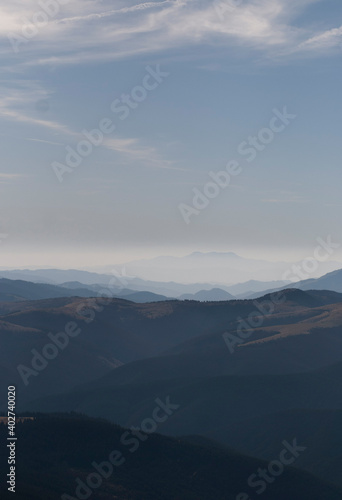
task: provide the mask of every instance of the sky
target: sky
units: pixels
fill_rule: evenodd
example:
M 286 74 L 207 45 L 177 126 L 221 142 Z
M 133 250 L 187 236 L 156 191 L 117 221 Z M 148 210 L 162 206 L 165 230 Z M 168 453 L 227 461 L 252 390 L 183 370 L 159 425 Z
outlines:
M 55 267 L 93 267 L 160 255 L 183 255 L 196 251 L 232 251 L 246 257 L 274 260 L 297 260 L 313 253 L 318 238 L 341 239 L 341 149 L 342 3 L 338 0 L 166 0 L 141 3 L 136 1 L 59 0 L 15 0 L 10 3 L 0 0 L 0 129 L 2 149 L 0 168 L 0 267 L 50 266 Z M 336 249 L 332 260 L 342 260 L 342 250 Z

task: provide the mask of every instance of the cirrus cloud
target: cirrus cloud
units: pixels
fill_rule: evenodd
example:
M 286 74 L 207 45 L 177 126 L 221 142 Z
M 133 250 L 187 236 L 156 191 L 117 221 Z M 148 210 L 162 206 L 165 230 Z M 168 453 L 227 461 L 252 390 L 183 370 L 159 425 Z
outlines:
M 97 60 L 111 60 L 145 54 L 159 53 L 171 49 L 184 48 L 184 45 L 205 45 L 225 48 L 240 45 L 259 50 L 269 57 L 277 58 L 300 52 L 305 56 L 308 51 L 317 49 L 328 50 L 337 44 L 341 28 L 332 26 L 324 33 L 298 26 L 296 22 L 297 16 L 313 4 L 318 3 L 323 0 L 245 0 L 235 7 L 224 11 L 226 0 L 203 2 L 192 0 L 167 0 L 138 3 L 117 1 L 115 10 L 111 1 L 70 0 L 46 25 L 39 28 L 36 36 L 22 45 L 24 56 L 30 51 L 30 60 L 18 58 L 16 64 L 33 65 L 44 65 L 73 64 Z M 28 24 L 37 10 L 37 3 L 29 0 L 23 2 L 14 2 L 10 5 L 0 5 L 0 38 L 3 55 L 5 47 L 10 51 L 8 33 L 21 34 L 24 20 Z

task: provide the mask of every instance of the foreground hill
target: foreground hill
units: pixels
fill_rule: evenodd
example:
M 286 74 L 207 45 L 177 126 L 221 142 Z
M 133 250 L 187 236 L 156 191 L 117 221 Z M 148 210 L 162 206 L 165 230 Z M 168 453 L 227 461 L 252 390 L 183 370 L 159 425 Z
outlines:
M 165 424 L 163 431 L 171 435 L 184 435 L 194 433 L 209 437 L 226 444 L 230 444 L 231 434 L 230 427 L 234 425 L 239 426 L 244 421 L 273 414 L 300 409 L 307 410 L 342 410 L 342 363 L 326 369 L 303 374 L 250 376 L 229 376 L 194 379 L 189 378 L 130 384 L 109 384 L 108 376 L 88 387 L 84 386 L 67 394 L 50 396 L 33 402 L 25 408 L 30 410 L 47 412 L 64 411 L 77 411 L 96 417 L 104 417 L 122 425 L 137 425 L 142 416 L 151 412 L 156 395 L 161 398 L 170 397 L 171 401 L 177 401 L 182 408 L 173 419 Z M 299 419 L 298 433 L 302 425 Z M 233 447 L 238 448 L 236 441 Z
M 136 304 L 123 300 L 63 298 L 40 301 L 1 304 L 2 314 L 0 321 L 0 366 L 14 373 L 11 383 L 16 383 L 23 402 L 49 394 L 66 392 L 83 383 L 94 381 L 115 368 L 122 367 L 112 374 L 122 384 L 179 378 L 209 377 L 233 374 L 277 374 L 303 372 L 327 366 L 342 360 L 342 308 L 341 295 L 331 292 L 304 292 L 297 290 L 285 291 L 283 303 L 276 305 L 269 315 L 262 315 L 254 301 L 235 301 L 210 303 L 171 301 L 146 304 Z M 257 311 L 262 324 L 259 328 L 251 329 L 232 354 L 229 350 L 221 334 L 228 332 L 236 336 L 240 321 Z M 24 386 L 23 367 L 18 371 L 17 366 L 26 367 L 28 387 Z M 266 296 L 258 305 L 263 307 L 270 299 Z M 72 325 L 73 333 L 67 336 L 64 330 Z M 43 351 L 49 360 L 41 359 Z M 34 366 L 35 373 L 27 372 Z M 56 341 L 60 347 L 54 347 Z
M 81 498 L 93 498 L 97 500 L 162 500 L 237 500 L 255 498 L 256 490 L 248 485 L 248 478 L 260 468 L 267 468 L 269 463 L 240 455 L 232 451 L 191 444 L 186 441 L 155 435 L 142 434 L 143 441 L 136 437 L 131 443 L 122 441 L 124 434 L 130 431 L 102 421 L 61 415 L 57 416 L 36 416 L 35 420 L 17 424 L 18 445 L 20 449 L 17 465 L 18 472 L 16 498 L 20 500 L 51 500 L 76 498 L 76 488 L 79 483 L 96 485 L 82 493 Z M 274 479 L 272 484 L 265 483 L 264 500 L 286 500 L 290 499 L 313 500 L 341 500 L 342 490 L 328 484 L 307 473 L 286 466 L 283 473 Z M 94 476 L 96 469 L 94 464 L 103 464 L 113 452 L 115 466 L 102 468 L 107 477 Z M 5 447 L 0 448 L 0 462 L 2 475 L 7 471 L 7 451 Z M 2 483 L 1 499 L 13 498 L 13 493 L 8 493 Z M 0 432 L 2 443 L 6 436 L 6 427 L 0 424 Z M 280 441 L 276 459 L 285 447 Z
M 270 460 L 277 454 L 276 443 L 299 436 L 310 445 L 310 452 L 297 465 L 333 482 L 342 454 L 338 422 L 342 407 L 342 303 L 340 294 L 327 291 L 304 291 L 293 289 L 284 291 L 281 303 L 274 304 L 270 295 L 256 302 L 247 300 L 210 303 L 171 301 L 148 304 L 137 304 L 124 300 L 91 300 L 79 298 L 62 298 L 39 301 L 1 304 L 3 314 L 0 323 L 0 378 L 5 391 L 9 384 L 18 384 L 17 409 L 50 412 L 75 411 L 107 419 L 126 427 L 139 426 L 146 417 L 153 414 L 156 398 L 178 404 L 180 409 L 157 430 L 171 436 L 198 434 L 252 455 Z M 36 353 L 35 374 L 29 376 L 29 384 L 25 386 L 16 369 L 20 365 L 31 366 L 32 351 Z M 45 363 L 46 344 L 52 342 L 51 335 L 66 343 L 52 359 Z M 240 323 L 244 322 L 243 336 L 231 352 L 228 348 L 222 334 L 238 335 Z M 185 494 L 176 492 L 174 498 L 192 498 Z M 257 327 L 253 328 L 249 323 L 251 318 L 257 319 Z M 17 379 L 8 371 L 14 368 Z M 130 498 L 124 487 L 120 491 Z M 70 335 L 65 332 L 73 324 Z M 220 498 L 220 490 L 214 498 Z
M 48 397 L 29 404 L 28 410 L 49 412 L 58 411 L 77 411 L 96 417 L 105 417 L 124 426 L 138 426 L 142 419 L 153 411 L 155 397 L 177 403 L 180 407 L 176 414 L 163 425 L 163 433 L 175 436 L 194 433 L 213 439 L 242 453 L 269 460 L 276 454 L 277 442 L 295 437 L 307 446 L 308 451 L 295 465 L 342 487 L 339 472 L 342 462 L 342 434 L 340 425 L 342 414 L 342 363 L 326 369 L 310 373 L 275 376 L 258 376 L 202 378 L 197 380 L 185 379 L 168 380 L 145 383 L 109 385 L 109 375 L 88 387 L 81 388 L 69 394 Z
M 342 430 L 341 426 L 342 410 L 291 410 L 248 419 L 225 428 L 225 444 L 243 453 L 267 460 L 272 460 L 276 453 L 279 440 L 290 439 L 295 434 L 299 442 L 304 443 L 307 448 L 306 453 L 301 454 L 296 463 L 296 467 L 306 470 L 322 478 L 342 487 L 342 478 L 340 473 L 342 466 Z

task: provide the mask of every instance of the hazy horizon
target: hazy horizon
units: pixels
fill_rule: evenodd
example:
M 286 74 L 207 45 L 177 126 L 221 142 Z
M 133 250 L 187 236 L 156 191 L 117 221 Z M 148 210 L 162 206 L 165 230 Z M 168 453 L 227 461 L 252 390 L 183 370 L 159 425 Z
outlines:
M 296 2 L 281 0 L 254 0 L 238 2 L 151 1 L 140 5 L 132 1 L 102 2 L 61 1 L 57 13 L 35 27 L 30 20 L 39 18 L 36 1 L 1 6 L 0 46 L 3 76 L 1 83 L 0 116 L 2 141 L 0 241 L 1 265 L 15 267 L 20 265 L 95 266 L 100 260 L 109 264 L 168 253 L 179 255 L 196 251 L 230 251 L 256 258 L 297 260 L 311 254 L 317 237 L 340 239 L 341 172 L 339 152 L 341 58 L 339 18 L 342 6 L 337 0 L 301 0 Z M 333 257 L 342 261 L 341 251 Z
M 17 252 L 19 251 L 6 252 L 6 247 L 4 243 L 0 247 L 1 262 L 0 269 L 51 268 L 68 269 L 72 268 L 92 271 L 110 266 L 114 267 L 138 260 L 157 258 L 161 256 L 180 257 L 185 257 L 195 252 L 208 253 L 216 252 L 219 253 L 234 253 L 243 258 L 273 262 L 286 262 L 290 264 L 295 262 L 299 262 L 312 255 L 317 244 L 314 240 L 311 247 L 296 249 L 286 249 L 275 251 L 268 249 L 254 249 L 248 248 L 244 249 L 204 248 L 205 249 L 180 248 L 174 249 L 170 248 L 144 248 L 140 249 L 134 248 L 125 249 L 125 251 L 117 251 L 83 250 L 65 253 L 55 250 L 40 253 L 36 252 Z M 332 261 L 341 263 L 342 268 L 342 251 L 338 248 L 326 262 Z
M 59 266 L 49 265 L 8 267 L 0 266 L 0 272 L 5 278 L 18 279 L 28 281 L 43 281 L 53 283 L 61 283 L 69 281 L 77 281 L 83 283 L 97 283 L 96 275 L 117 276 L 120 281 L 119 285 L 129 289 L 135 278 L 139 278 L 145 282 L 159 282 L 163 283 L 172 282 L 182 284 L 194 284 L 198 283 L 228 286 L 245 283 L 250 281 L 295 283 L 304 280 L 321 277 L 333 271 L 342 269 L 342 262 L 329 258 L 320 260 L 314 257 L 320 255 L 324 256 L 324 249 L 325 241 L 322 246 L 318 245 L 313 253 L 300 260 L 290 261 L 274 261 L 244 257 L 233 252 L 194 252 L 190 254 L 176 256 L 168 255 L 159 255 L 151 258 L 127 259 L 124 263 L 112 262 L 108 265 L 104 260 L 96 266 Z M 23 274 L 16 275 L 6 274 L 6 271 L 37 271 L 37 275 Z M 59 276 L 49 273 L 40 275 L 39 270 L 44 271 L 55 270 L 66 271 L 63 275 Z M 95 274 L 92 280 L 82 281 L 87 275 L 80 275 L 77 271 L 86 271 Z M 98 283 L 104 283 L 103 279 L 99 279 Z

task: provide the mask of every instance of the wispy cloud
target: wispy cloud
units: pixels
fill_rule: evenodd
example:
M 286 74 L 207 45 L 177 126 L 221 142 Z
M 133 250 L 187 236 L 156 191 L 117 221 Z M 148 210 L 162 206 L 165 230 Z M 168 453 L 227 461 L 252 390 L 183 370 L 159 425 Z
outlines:
M 33 57 L 20 62 L 24 64 L 52 64 L 80 63 L 96 59 L 104 60 L 121 58 L 144 53 L 149 54 L 196 44 L 205 44 L 225 47 L 240 45 L 256 49 L 274 57 L 278 57 L 300 52 L 304 55 L 309 51 L 314 51 L 318 46 L 323 50 L 328 50 L 335 45 L 341 29 L 333 26 L 324 33 L 298 27 L 295 19 L 309 6 L 323 0 L 246 0 L 220 17 L 217 6 L 219 1 L 169 0 L 152 2 L 134 3 L 129 1 L 125 4 L 118 2 L 118 9 L 113 9 L 110 1 L 95 2 L 74 0 L 62 7 L 60 12 L 47 26 L 40 29 L 33 42 L 25 47 L 25 53 L 32 51 Z M 22 28 L 22 17 L 32 18 L 32 12 L 37 12 L 37 3 L 32 1 L 16 2 L 9 7 L 0 7 L 0 14 L 4 15 L 0 25 L 0 36 L 8 45 L 7 34 L 11 29 L 19 33 Z
M 342 26 L 331 29 L 323 32 L 317 35 L 312 37 L 305 41 L 300 45 L 298 49 L 299 51 L 304 50 L 310 51 L 319 49 L 324 50 L 329 49 L 335 47 L 340 47 L 342 40 Z
M 104 144 L 107 148 L 120 153 L 135 157 L 146 158 L 155 155 L 156 151 L 152 148 L 138 147 L 139 142 L 138 139 L 132 138 L 117 138 L 113 139 L 105 139 Z
M 293 194 L 294 195 L 283 196 L 271 198 L 265 198 L 261 200 L 263 203 L 282 204 L 286 203 L 293 204 L 299 203 L 300 204 L 304 203 L 308 203 L 308 200 L 304 198 L 305 197 L 299 195 Z
M 38 101 L 50 97 L 50 93 L 42 88 L 40 84 L 34 81 L 26 80 L 4 80 L 0 82 L 0 102 L 0 117 L 8 119 L 25 125 L 38 127 L 39 134 L 43 129 L 54 136 L 59 135 L 67 139 L 65 142 L 59 142 L 54 140 L 50 140 L 47 133 L 47 139 L 36 137 L 23 137 L 24 140 L 60 146 L 66 146 L 70 140 L 80 140 L 84 138 L 80 131 L 75 131 L 66 125 L 57 121 L 44 119 L 38 117 L 35 111 L 35 105 Z M 134 138 L 111 138 L 107 137 L 103 142 L 101 147 L 114 151 L 134 163 L 134 162 L 152 167 L 163 168 L 173 168 L 172 162 L 164 160 L 158 152 L 156 148 L 143 145 L 141 140 Z
M 41 139 L 33 138 L 26 138 L 24 139 L 28 141 L 44 143 L 52 145 L 64 146 L 64 144 L 59 142 L 50 141 Z
M 0 98 L 0 116 L 14 120 L 14 121 L 42 127 L 47 128 L 55 132 L 71 135 L 78 135 L 71 131 L 67 126 L 54 121 L 44 120 L 32 117 L 24 113 L 12 110 L 5 106 L 3 106 Z
M 101 19 L 106 17 L 110 17 L 139 11 L 143 11 L 149 9 L 155 9 L 159 7 L 162 7 L 166 4 L 175 2 L 173 0 L 165 0 L 161 2 L 148 2 L 132 6 L 114 10 L 104 11 L 106 12 L 93 13 L 81 16 L 76 16 L 68 18 L 63 18 L 57 21 L 56 20 L 56 24 L 63 23 L 94 20 Z
M 21 174 L 14 174 L 4 173 L 0 173 L 0 179 L 9 180 L 17 179 L 18 178 L 23 177 L 23 175 Z
M 156 148 L 143 145 L 141 140 L 134 138 L 109 138 L 104 141 L 103 145 L 108 149 L 116 152 L 133 162 L 135 161 L 139 163 L 152 168 L 156 168 L 178 170 L 184 170 L 174 166 L 173 162 L 163 159 Z
M 20 180 L 24 178 L 28 177 L 28 176 L 24 174 L 6 173 L 1 173 L 0 171 L 0 184 L 6 184 L 19 181 Z
M 30 125 L 41 127 L 57 133 L 73 136 L 78 135 L 67 126 L 56 121 L 43 119 L 34 114 L 34 107 L 39 100 L 48 98 L 51 94 L 45 90 L 38 82 L 29 80 L 2 80 L 0 83 L 0 117 L 6 118 L 13 121 Z

